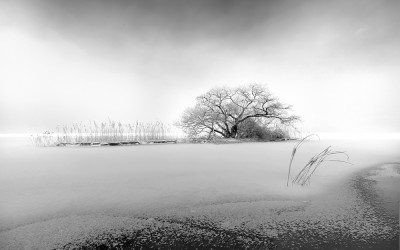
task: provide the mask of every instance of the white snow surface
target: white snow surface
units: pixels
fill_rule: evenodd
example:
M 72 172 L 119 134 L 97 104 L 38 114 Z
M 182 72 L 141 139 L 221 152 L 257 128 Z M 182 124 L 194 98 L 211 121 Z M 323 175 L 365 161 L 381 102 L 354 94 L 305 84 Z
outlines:
M 311 185 L 306 187 L 292 186 L 286 187 L 287 172 L 292 149 L 297 142 L 292 141 L 280 142 L 221 144 L 191 144 L 145 145 L 110 147 L 54 147 L 38 148 L 31 146 L 26 138 L 0 138 L 0 235 L 36 223 L 37 230 L 47 230 L 40 223 L 47 221 L 55 221 L 59 223 L 56 227 L 63 225 L 70 227 L 83 216 L 90 216 L 90 223 L 109 224 L 118 223 L 122 216 L 134 216 L 156 214 L 165 210 L 179 207 L 184 208 L 241 201 L 245 202 L 255 200 L 288 200 L 300 202 L 316 195 L 322 194 L 351 174 L 363 168 L 384 163 L 400 162 L 400 140 L 371 140 L 353 141 L 349 140 L 319 141 L 308 142 L 299 148 L 294 160 L 292 172 L 294 175 L 314 155 L 330 145 L 336 150 L 344 150 L 349 154 L 352 165 L 335 162 L 328 162 L 321 165 L 311 179 Z M 79 230 L 74 229 L 72 234 L 79 234 Z M 77 226 L 86 223 L 83 218 Z M 345 159 L 337 155 L 336 159 Z M 116 218 L 113 223 L 110 218 Z

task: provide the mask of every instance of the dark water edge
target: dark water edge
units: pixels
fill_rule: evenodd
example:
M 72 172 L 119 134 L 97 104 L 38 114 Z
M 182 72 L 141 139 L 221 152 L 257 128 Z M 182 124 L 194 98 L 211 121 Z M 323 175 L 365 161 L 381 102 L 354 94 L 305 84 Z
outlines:
M 393 217 L 398 220 L 399 219 L 400 187 L 400 163 L 389 163 L 362 171 L 357 176 L 355 184 L 357 189 L 365 202 L 368 202 L 376 211 L 376 212 L 385 216 Z
M 373 215 L 364 217 L 365 221 L 373 220 L 380 225 L 381 228 L 389 227 L 393 229 L 391 233 L 371 232 L 369 237 L 359 238 L 353 237 L 358 233 L 346 228 L 342 227 L 337 230 L 327 230 L 326 225 L 317 224 L 305 230 L 288 230 L 281 239 L 276 239 L 277 249 L 349 249 L 393 250 L 400 249 L 400 242 L 399 233 L 400 229 L 399 216 L 400 210 L 399 206 L 400 202 L 400 163 L 389 163 L 364 169 L 352 175 L 347 184 L 353 191 L 358 203 L 364 203 Z M 386 171 L 391 168 L 395 174 L 395 176 L 389 174 L 383 175 L 381 173 Z

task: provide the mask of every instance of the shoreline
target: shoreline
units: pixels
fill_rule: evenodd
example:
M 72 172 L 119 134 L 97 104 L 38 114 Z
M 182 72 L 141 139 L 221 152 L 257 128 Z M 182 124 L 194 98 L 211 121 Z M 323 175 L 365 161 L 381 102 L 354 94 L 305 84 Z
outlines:
M 364 200 L 386 215 L 395 217 L 395 218 L 399 219 L 400 187 L 400 163 L 398 162 L 381 164 L 377 166 L 365 169 L 359 170 L 357 182 L 359 190 Z

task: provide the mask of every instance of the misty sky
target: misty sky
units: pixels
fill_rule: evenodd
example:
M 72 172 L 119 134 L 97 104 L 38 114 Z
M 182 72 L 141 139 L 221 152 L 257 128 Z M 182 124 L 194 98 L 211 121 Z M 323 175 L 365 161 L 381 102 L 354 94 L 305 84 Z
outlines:
M 234 86 L 250 83 L 264 83 L 283 102 L 293 105 L 293 111 L 302 117 L 302 128 L 309 131 L 344 132 L 400 132 L 400 1 L 369 0 L 319 1 L 250 1 L 206 0 L 112 1 L 38 0 L 32 1 L 0 0 L 0 133 L 39 132 L 54 130 L 57 125 L 68 125 L 74 122 L 112 119 L 126 122 L 162 120 L 169 123 L 177 120 L 184 109 L 194 104 L 195 97 L 215 86 Z

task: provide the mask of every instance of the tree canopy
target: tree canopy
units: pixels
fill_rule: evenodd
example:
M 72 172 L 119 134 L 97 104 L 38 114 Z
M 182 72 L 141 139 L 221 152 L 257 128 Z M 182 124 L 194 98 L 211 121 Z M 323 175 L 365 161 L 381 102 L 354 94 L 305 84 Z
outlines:
M 213 89 L 197 97 L 195 106 L 187 109 L 184 113 L 179 124 L 188 135 L 194 137 L 201 135 L 214 133 L 226 138 L 235 138 L 238 134 L 239 125 L 251 118 L 257 121 L 268 122 L 278 121 L 283 124 L 292 124 L 300 118 L 289 113 L 291 106 L 281 103 L 278 99 L 269 92 L 265 86 L 258 84 L 252 84 L 247 86 L 232 88 L 222 87 Z

